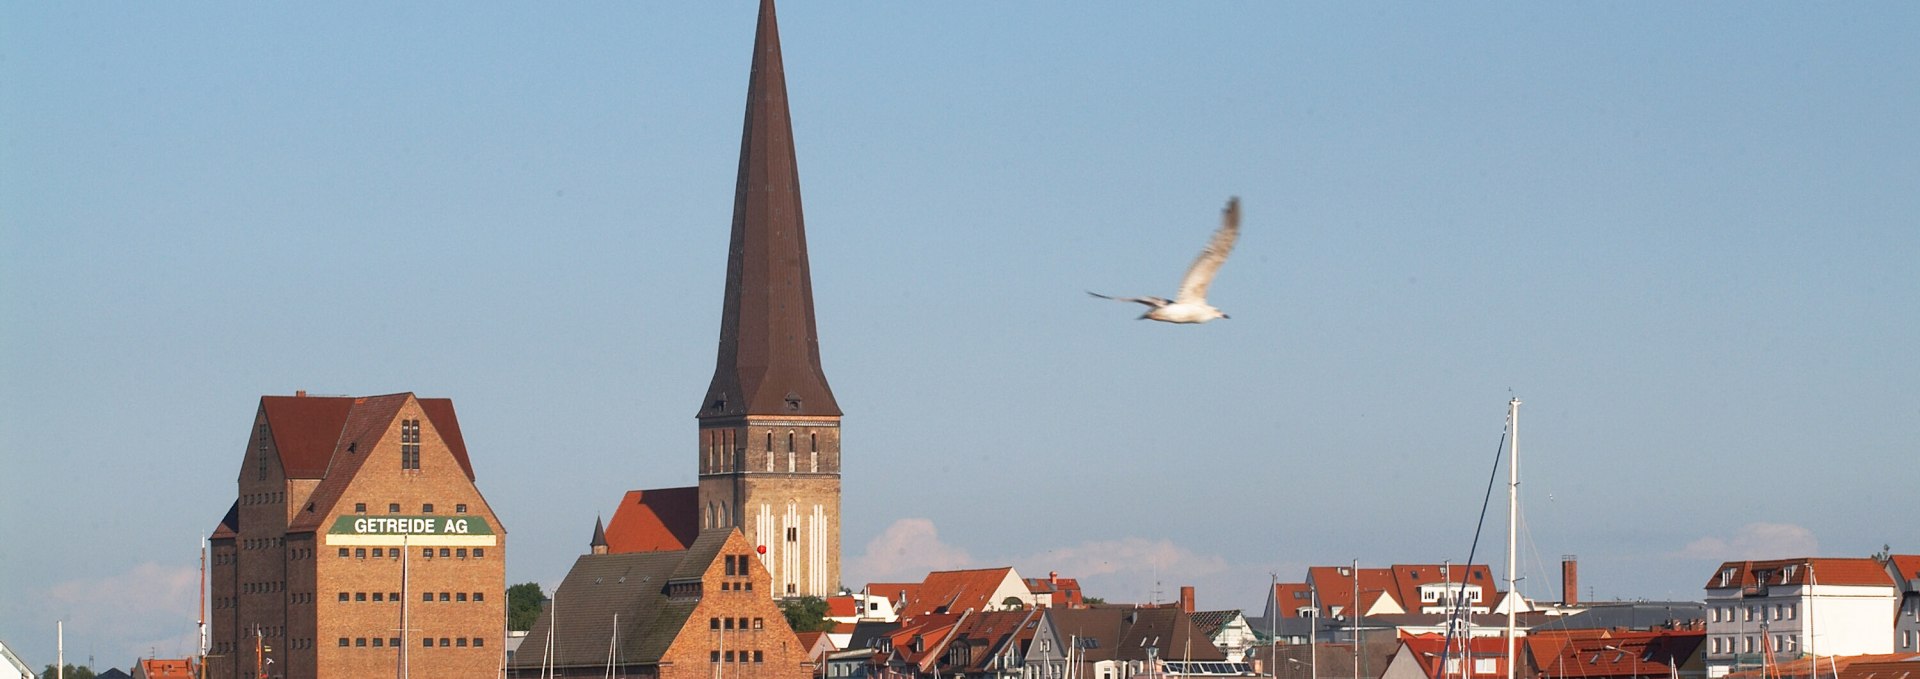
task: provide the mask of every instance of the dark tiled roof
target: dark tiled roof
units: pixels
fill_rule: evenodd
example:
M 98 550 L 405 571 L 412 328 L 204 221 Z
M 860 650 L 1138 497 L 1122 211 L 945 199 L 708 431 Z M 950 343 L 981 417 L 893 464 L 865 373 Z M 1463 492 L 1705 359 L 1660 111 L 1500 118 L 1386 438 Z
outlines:
M 239 504 L 237 499 L 230 507 L 227 513 L 223 516 L 210 538 L 215 540 L 237 538 L 239 526 L 238 508 Z
M 325 476 L 337 453 L 342 447 L 343 430 L 356 407 L 372 400 L 405 397 L 407 393 L 373 397 L 263 396 L 260 405 L 287 478 L 321 478 Z M 451 400 L 442 398 L 422 398 L 417 400 L 433 426 L 470 480 L 474 475 Z
M 740 153 L 717 365 L 706 397 L 697 414 L 703 418 L 750 415 L 841 416 L 820 364 L 799 180 L 777 22 L 771 1 L 761 4 L 754 48 Z
M 304 507 L 289 525 L 288 532 L 304 532 L 316 530 L 330 513 L 378 442 L 397 416 L 399 410 L 412 395 L 406 393 L 356 399 L 339 431 L 334 458 L 323 478 L 310 497 L 309 509 Z
M 1223 626 L 1242 616 L 1241 610 L 1225 610 L 1223 611 L 1198 611 L 1191 614 L 1191 619 L 1199 634 L 1210 637 Z
M 674 551 L 686 549 L 698 536 L 698 513 L 699 491 L 697 487 L 673 488 L 629 491 L 625 494 L 605 530 L 610 553 L 646 551 Z
M 1086 662 L 1099 662 L 1105 660 L 1147 660 L 1147 646 L 1156 647 L 1160 658 L 1199 661 L 1223 661 L 1226 657 L 1200 630 L 1187 613 L 1177 608 L 1131 608 L 1112 606 L 1099 606 L 1086 609 L 1048 609 L 1047 614 L 1062 638 L 1095 639 L 1095 647 L 1084 649 Z
M 581 556 L 552 595 L 552 601 L 527 634 L 510 667 L 535 669 L 547 661 L 558 667 L 603 666 L 612 645 L 616 613 L 619 627 L 618 659 L 625 664 L 655 664 L 681 632 L 699 599 L 667 597 L 666 585 L 675 579 L 698 578 L 712 563 L 732 531 L 716 530 L 703 532 L 690 549 L 679 551 L 655 551 Z M 555 646 L 550 659 L 546 655 L 547 637 L 552 632 Z

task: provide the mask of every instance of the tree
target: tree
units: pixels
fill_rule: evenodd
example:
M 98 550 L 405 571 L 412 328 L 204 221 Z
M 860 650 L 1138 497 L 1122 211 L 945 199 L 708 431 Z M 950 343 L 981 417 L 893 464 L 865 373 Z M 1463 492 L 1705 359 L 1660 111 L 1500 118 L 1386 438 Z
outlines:
M 831 625 L 825 618 L 828 608 L 824 599 L 816 596 L 808 596 L 790 599 L 783 599 L 780 603 L 780 608 L 790 627 L 796 632 L 824 631 Z
M 529 631 L 540 614 L 546 598 L 539 584 L 534 581 L 510 586 L 507 591 L 508 603 L 507 607 L 508 625 L 509 630 L 518 631 Z
M 92 679 L 96 678 L 96 673 L 85 665 L 76 666 L 71 663 L 64 665 L 64 678 L 69 679 Z M 56 673 L 57 668 L 54 664 L 48 663 L 39 676 L 44 677 L 52 677 L 61 676 Z
M 1108 603 L 1103 598 L 1095 597 L 1083 597 L 1083 603 L 1087 605 L 1098 605 Z

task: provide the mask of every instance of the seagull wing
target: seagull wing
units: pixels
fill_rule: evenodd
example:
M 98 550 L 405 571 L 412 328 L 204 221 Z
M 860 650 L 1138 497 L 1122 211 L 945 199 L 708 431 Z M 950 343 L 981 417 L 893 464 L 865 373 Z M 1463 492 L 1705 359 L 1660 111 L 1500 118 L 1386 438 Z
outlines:
M 1230 253 L 1237 239 L 1239 228 L 1239 206 L 1237 197 L 1230 199 L 1222 214 L 1222 224 L 1213 234 L 1209 243 L 1190 266 L 1182 281 L 1176 299 L 1180 303 L 1204 303 L 1208 289 L 1217 272 Z
M 1171 303 L 1170 301 L 1163 298 L 1150 296 L 1146 297 L 1114 297 L 1088 291 L 1089 295 L 1099 298 L 1117 301 L 1137 303 L 1156 308 L 1163 307 Z

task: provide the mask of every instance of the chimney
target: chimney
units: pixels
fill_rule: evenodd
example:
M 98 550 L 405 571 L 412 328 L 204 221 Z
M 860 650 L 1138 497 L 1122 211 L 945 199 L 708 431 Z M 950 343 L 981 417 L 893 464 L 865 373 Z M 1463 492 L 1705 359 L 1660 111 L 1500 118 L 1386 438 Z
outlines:
M 1058 587 L 1058 571 L 1050 571 L 1049 573 L 1048 580 L 1049 584 L 1057 591 Z
M 1577 565 L 1577 555 L 1562 555 L 1562 572 L 1563 584 L 1562 604 L 1566 606 L 1574 606 L 1579 603 L 1577 591 L 1578 586 Z
M 296 390 L 295 397 L 298 398 L 303 398 L 307 396 L 306 390 Z
M 1195 588 L 1192 586 L 1183 586 L 1180 588 L 1179 601 L 1181 610 L 1186 613 L 1190 614 L 1194 612 L 1194 600 Z

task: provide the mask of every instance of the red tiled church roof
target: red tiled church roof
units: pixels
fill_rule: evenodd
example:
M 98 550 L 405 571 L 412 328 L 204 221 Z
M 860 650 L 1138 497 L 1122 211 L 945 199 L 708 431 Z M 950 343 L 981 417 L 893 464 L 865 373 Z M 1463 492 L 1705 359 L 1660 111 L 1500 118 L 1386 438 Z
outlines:
M 699 489 L 694 487 L 628 491 L 606 526 L 605 535 L 609 553 L 685 550 L 699 534 L 698 519 Z

